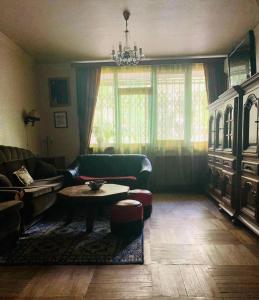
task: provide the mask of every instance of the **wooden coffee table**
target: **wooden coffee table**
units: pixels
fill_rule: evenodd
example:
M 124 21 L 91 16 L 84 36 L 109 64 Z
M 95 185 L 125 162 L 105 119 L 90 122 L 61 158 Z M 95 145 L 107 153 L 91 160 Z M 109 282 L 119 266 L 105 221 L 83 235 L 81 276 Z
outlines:
M 58 192 L 60 200 L 66 202 L 69 206 L 70 215 L 70 219 L 72 218 L 71 214 L 73 211 L 73 207 L 75 208 L 82 207 L 82 209 L 86 210 L 86 232 L 88 233 L 92 232 L 96 213 L 96 208 L 103 205 L 107 204 L 111 204 L 120 200 L 126 199 L 129 190 L 128 186 L 119 185 L 115 184 L 104 184 L 100 189 L 96 191 L 92 191 L 87 185 L 82 185 L 67 187 L 63 189 Z

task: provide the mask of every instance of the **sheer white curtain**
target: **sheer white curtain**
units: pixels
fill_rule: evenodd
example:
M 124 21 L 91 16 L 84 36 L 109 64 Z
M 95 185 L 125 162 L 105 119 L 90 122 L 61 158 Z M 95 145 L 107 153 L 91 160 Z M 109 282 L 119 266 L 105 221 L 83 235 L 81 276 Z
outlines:
M 108 147 L 114 147 L 116 153 L 136 153 L 170 155 L 177 155 L 201 153 L 207 152 L 207 126 L 208 120 L 206 87 L 203 66 L 202 64 L 176 64 L 172 65 L 123 67 L 103 67 L 101 71 L 101 77 L 91 139 L 91 145 L 96 153 Z

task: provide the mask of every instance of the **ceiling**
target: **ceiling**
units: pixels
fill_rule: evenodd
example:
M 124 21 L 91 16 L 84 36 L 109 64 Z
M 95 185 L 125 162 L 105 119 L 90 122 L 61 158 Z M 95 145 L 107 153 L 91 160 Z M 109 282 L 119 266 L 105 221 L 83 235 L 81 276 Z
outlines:
M 0 30 L 40 62 L 59 62 L 81 60 L 96 60 L 109 58 L 113 45 L 117 47 L 119 41 L 124 41 L 123 31 L 125 30 L 125 24 L 122 13 L 125 8 L 129 9 L 131 13 L 129 24 L 132 45 L 135 41 L 138 46 L 143 48 L 146 58 L 163 58 L 185 56 L 219 55 L 227 53 L 246 33 L 249 29 L 253 29 L 259 20 L 259 0 L 111 0 L 0 0 Z

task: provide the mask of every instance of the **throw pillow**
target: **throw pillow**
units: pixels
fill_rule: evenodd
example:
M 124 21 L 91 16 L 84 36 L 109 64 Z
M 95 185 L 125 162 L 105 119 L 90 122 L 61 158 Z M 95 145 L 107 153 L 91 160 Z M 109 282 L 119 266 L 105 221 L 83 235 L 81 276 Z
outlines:
M 11 181 L 6 176 L 2 174 L 0 174 L 0 187 L 11 187 L 12 185 Z
M 14 172 L 13 173 L 24 186 L 29 186 L 32 182 L 33 184 L 33 179 L 30 175 L 28 171 L 25 167 L 26 166 L 22 166 L 21 168 Z
M 38 160 L 35 172 L 36 179 L 44 179 L 57 176 L 58 174 L 58 173 L 55 167 L 52 165 L 41 160 Z

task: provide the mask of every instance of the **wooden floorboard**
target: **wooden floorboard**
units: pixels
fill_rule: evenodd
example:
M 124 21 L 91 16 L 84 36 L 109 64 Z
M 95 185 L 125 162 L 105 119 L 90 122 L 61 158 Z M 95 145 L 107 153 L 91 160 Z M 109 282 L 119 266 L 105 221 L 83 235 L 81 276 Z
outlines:
M 233 225 L 227 216 L 219 212 L 215 204 L 202 195 L 194 194 L 182 194 L 158 194 L 154 195 L 153 213 L 151 218 L 145 222 L 144 235 L 144 243 L 145 261 L 144 265 L 98 266 L 42 266 L 0 267 L 0 299 L 33 300 L 112 300 L 116 299 L 189 300 L 210 300 L 214 299 L 229 300 L 259 300 L 259 238 L 241 225 Z

